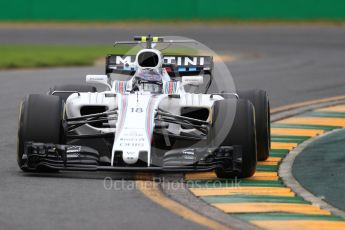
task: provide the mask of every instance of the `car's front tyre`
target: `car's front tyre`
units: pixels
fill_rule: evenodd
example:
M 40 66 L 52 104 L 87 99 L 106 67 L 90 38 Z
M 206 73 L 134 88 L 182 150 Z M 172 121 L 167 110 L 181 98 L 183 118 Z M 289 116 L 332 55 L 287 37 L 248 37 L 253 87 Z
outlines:
M 256 126 L 257 144 L 257 155 L 258 161 L 265 161 L 269 157 L 270 147 L 270 137 L 271 139 L 270 130 L 270 110 L 269 99 L 266 91 L 257 89 L 255 90 L 244 90 L 238 91 L 239 99 L 249 100 L 253 104 L 255 111 Z
M 210 138 L 212 142 L 211 145 L 216 146 L 241 146 L 242 150 L 242 163 L 240 167 L 240 171 L 227 170 L 226 168 L 220 168 L 216 170 L 217 177 L 222 178 L 244 178 L 252 176 L 255 172 L 256 168 L 257 158 L 256 137 L 254 107 L 248 100 L 244 100 L 224 99 L 226 100 L 216 101 L 214 105 L 214 120 L 210 132 L 213 137 Z
M 17 160 L 18 164 L 21 169 L 25 170 L 24 165 L 27 160 L 23 159 L 24 149 L 25 142 L 38 142 L 43 143 L 64 144 L 64 137 L 62 128 L 63 110 L 63 104 L 61 98 L 51 95 L 46 95 L 32 94 L 25 98 L 22 102 L 20 106 L 20 111 L 18 125 L 17 148 Z

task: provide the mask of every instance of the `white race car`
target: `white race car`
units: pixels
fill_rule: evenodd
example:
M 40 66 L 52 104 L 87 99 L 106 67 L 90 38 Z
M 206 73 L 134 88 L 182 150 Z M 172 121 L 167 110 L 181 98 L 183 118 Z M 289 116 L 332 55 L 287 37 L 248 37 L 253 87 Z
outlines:
M 191 43 L 195 40 L 168 40 L 163 37 L 135 37 L 134 41 L 117 42 L 116 44 L 135 45 L 147 45 L 134 55 L 107 55 L 106 60 L 106 75 L 86 75 L 87 85 L 70 85 L 56 86 L 50 90 L 48 94 L 32 94 L 25 98 L 21 104 L 18 134 L 17 159 L 20 168 L 25 171 L 62 171 L 66 170 L 89 171 L 153 171 L 166 172 L 215 171 L 218 177 L 228 178 L 235 177 L 250 177 L 255 171 L 257 160 L 266 160 L 270 149 L 270 121 L 269 102 L 266 92 L 262 90 L 223 92 L 209 92 L 213 83 L 217 83 L 217 76 L 213 77 L 213 56 L 165 55 L 154 47 L 159 44 Z M 101 90 L 89 84 L 101 85 L 105 88 Z

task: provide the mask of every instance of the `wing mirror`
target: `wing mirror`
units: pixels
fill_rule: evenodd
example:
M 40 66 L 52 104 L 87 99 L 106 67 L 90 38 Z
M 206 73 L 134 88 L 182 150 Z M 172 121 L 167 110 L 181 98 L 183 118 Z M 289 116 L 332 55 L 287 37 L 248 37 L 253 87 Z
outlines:
M 92 83 L 101 84 L 107 86 L 111 91 L 111 86 L 108 82 L 108 76 L 106 75 L 87 75 L 86 78 L 86 82 L 88 83 Z
M 189 85 L 198 86 L 203 84 L 203 76 L 182 76 L 182 85 Z

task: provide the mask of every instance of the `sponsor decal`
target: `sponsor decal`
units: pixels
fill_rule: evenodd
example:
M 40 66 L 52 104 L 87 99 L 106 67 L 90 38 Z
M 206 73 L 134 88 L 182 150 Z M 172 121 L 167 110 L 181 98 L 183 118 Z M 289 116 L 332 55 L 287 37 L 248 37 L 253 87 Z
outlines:
M 186 149 L 182 151 L 182 154 L 187 155 L 193 155 L 194 157 L 195 153 L 195 150 L 193 149 Z
M 66 152 L 68 154 L 68 158 L 80 158 L 81 156 L 81 146 L 68 146 Z
M 81 150 L 81 146 L 70 146 L 68 147 L 66 152 L 69 153 L 74 153 L 82 151 Z
M 188 160 L 194 160 L 195 158 L 195 150 L 193 149 L 186 149 L 182 151 L 182 155 L 183 159 Z
M 163 62 L 166 64 L 176 64 L 179 66 L 189 66 L 204 65 L 205 59 L 204 61 L 204 57 L 186 57 L 170 56 L 166 56 L 164 57 L 163 58 Z
M 164 56 L 163 59 L 163 63 L 166 64 L 176 64 L 179 66 L 203 66 L 205 63 L 205 57 L 201 56 Z M 122 65 L 135 62 L 135 56 L 124 56 L 116 55 L 115 57 L 114 55 L 115 61 L 115 63 L 112 62 L 111 64 L 120 65 Z

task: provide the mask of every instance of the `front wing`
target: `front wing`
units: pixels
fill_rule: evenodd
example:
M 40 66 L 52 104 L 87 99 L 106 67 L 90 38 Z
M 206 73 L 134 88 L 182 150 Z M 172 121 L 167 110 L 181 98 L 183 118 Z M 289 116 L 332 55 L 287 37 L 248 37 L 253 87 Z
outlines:
M 26 141 L 22 160 L 25 162 L 22 168 L 28 171 L 35 171 L 43 169 L 47 169 L 69 171 L 140 171 L 163 172 L 182 172 L 205 171 L 209 171 L 217 169 L 224 169 L 233 172 L 240 172 L 242 167 L 242 150 L 241 146 L 224 146 L 213 148 L 199 148 L 177 149 L 166 152 L 163 158 L 161 166 L 134 166 L 130 165 L 120 166 L 109 166 L 100 164 L 99 159 L 99 154 L 96 150 L 89 147 L 82 146 L 50 144 L 29 142 Z

